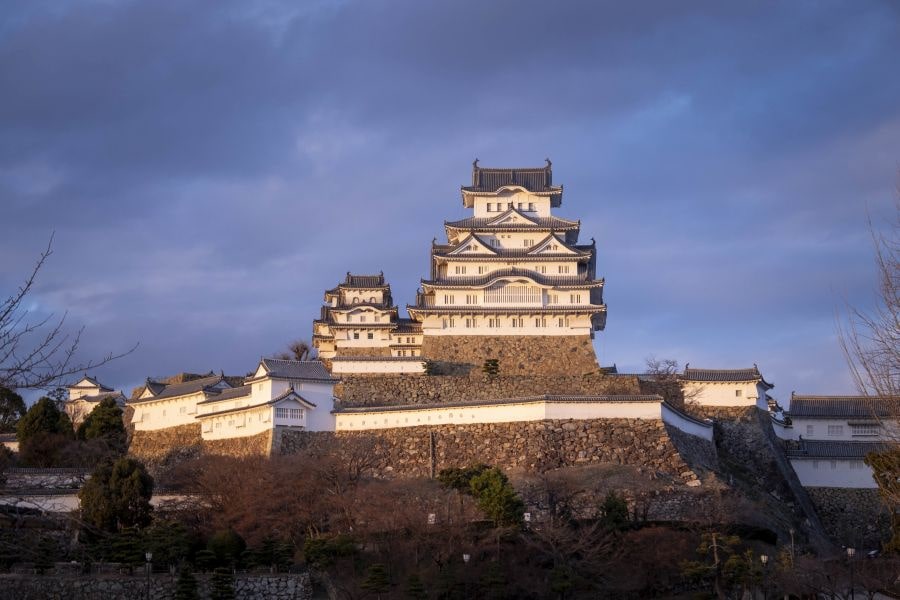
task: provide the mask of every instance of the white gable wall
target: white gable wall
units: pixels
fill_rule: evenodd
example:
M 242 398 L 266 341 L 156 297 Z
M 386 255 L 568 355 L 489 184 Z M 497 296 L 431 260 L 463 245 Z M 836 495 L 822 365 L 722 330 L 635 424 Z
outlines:
M 682 387 L 687 399 L 702 406 L 725 407 L 743 407 L 756 406 L 764 410 L 768 410 L 765 400 L 765 387 L 761 383 L 751 382 L 708 382 L 682 381 Z

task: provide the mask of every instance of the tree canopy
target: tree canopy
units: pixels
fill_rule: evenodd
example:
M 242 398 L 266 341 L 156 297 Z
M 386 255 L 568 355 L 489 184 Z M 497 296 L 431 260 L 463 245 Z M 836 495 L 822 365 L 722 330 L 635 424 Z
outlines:
M 115 532 L 127 527 L 143 527 L 150 523 L 151 517 L 150 499 L 153 491 L 154 481 L 140 462 L 127 458 L 121 458 L 113 463 L 105 462 L 98 467 L 79 492 L 83 520 L 89 526 L 104 532 Z
M 27 408 L 21 396 L 14 391 L 6 387 L 0 386 L 0 433 L 9 433 L 15 431 L 17 423 L 27 412 Z
M 68 415 L 58 409 L 55 403 L 49 397 L 42 397 L 33 405 L 19 421 L 16 428 L 18 441 L 22 444 L 26 443 L 38 434 L 58 434 L 71 437 L 73 433 L 72 425 Z
M 112 448 L 120 452 L 124 452 L 126 448 L 127 436 L 122 416 L 123 412 L 112 397 L 107 397 L 100 401 L 88 415 L 78 428 L 77 433 L 78 439 L 84 440 L 102 439 Z

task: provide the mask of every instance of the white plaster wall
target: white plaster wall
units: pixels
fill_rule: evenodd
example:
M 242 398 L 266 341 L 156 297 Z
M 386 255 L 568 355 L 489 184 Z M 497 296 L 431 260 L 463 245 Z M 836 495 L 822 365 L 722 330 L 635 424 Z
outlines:
M 773 430 L 775 434 L 779 439 L 786 440 L 794 440 L 798 439 L 796 435 L 796 430 L 792 427 L 787 427 L 778 421 L 772 420 L 772 424 Z
M 232 413 L 228 413 L 200 419 L 202 438 L 208 440 L 216 440 L 251 436 L 272 429 L 273 423 L 273 410 L 271 405 L 265 405 L 260 407 Z
M 521 422 L 554 419 L 589 419 L 610 418 L 661 419 L 659 401 L 637 402 L 581 402 L 563 403 L 538 400 L 512 404 L 496 405 L 483 405 L 451 408 L 447 407 L 437 407 L 379 412 L 336 413 L 336 430 L 364 430 L 429 425 Z
M 685 395 L 691 400 L 703 406 L 719 406 L 726 407 L 757 406 L 760 399 L 760 392 L 754 382 L 701 382 L 683 381 L 682 384 Z M 735 395 L 737 390 L 741 392 L 740 396 Z
M 882 421 L 881 434 L 876 436 L 853 435 L 848 419 L 833 419 L 792 417 L 794 439 L 802 438 L 812 440 L 851 441 L 872 441 L 897 439 L 897 425 L 889 421 Z M 828 433 L 828 426 L 842 426 L 842 433 L 838 435 Z M 875 419 L 867 419 L 853 418 L 853 422 L 866 421 L 875 421 Z M 812 432 L 808 431 L 808 426 L 812 426 Z
M 664 422 L 684 432 L 711 442 L 713 441 L 713 427 L 712 423 L 704 424 L 698 423 L 694 420 L 673 409 L 663 402 L 661 405 L 661 415 Z
M 441 277 L 451 281 L 455 279 L 487 276 L 494 272 L 513 267 L 533 271 L 537 274 L 549 277 L 573 277 L 578 274 L 579 258 L 573 254 L 572 258 L 542 261 L 533 261 L 526 257 L 504 261 L 461 260 L 447 257 Z M 541 237 L 534 235 L 522 238 L 536 243 L 541 241 Z M 586 258 L 580 257 L 582 263 L 588 262 Z M 513 247 L 520 250 L 529 246 Z M 568 271 L 564 273 L 562 267 L 567 267 Z M 460 272 L 456 272 L 458 267 Z
M 802 485 L 806 487 L 870 488 L 877 487 L 870 468 L 861 460 L 791 459 L 790 462 Z
M 357 373 L 420 373 L 424 371 L 423 362 L 414 360 L 406 361 L 346 361 L 342 360 L 332 362 L 332 372 L 336 374 Z
M 427 316 L 423 322 L 423 331 L 430 336 L 454 335 L 513 336 L 538 335 L 549 336 L 591 335 L 592 327 L 589 315 L 544 315 L 548 327 L 535 327 L 535 319 L 540 317 L 533 314 L 529 315 L 526 309 L 522 311 L 523 327 L 511 327 L 512 316 L 500 315 L 494 317 L 482 314 L 468 316 L 475 319 L 475 326 L 469 328 L 465 327 L 466 314 L 454 315 L 452 325 L 449 317 L 442 317 L 434 315 Z M 499 318 L 501 322 L 501 327 L 488 327 L 488 318 Z M 568 319 L 569 326 L 559 326 L 559 318 Z
M 201 391 L 194 394 L 159 400 L 149 400 L 133 404 L 134 410 L 132 421 L 137 431 L 148 431 L 196 423 L 195 418 L 197 411 L 197 404 L 206 398 Z
M 532 194 L 524 190 L 504 190 L 493 196 L 471 196 L 475 217 L 482 218 L 497 217 L 508 209 L 508 203 L 512 202 L 517 209 L 521 203 L 520 210 L 526 214 L 544 217 L 549 216 L 551 207 L 549 197 L 543 197 Z M 529 210 L 529 203 L 534 203 L 534 210 Z M 487 206 L 490 202 L 492 210 L 488 213 Z M 501 210 L 497 210 L 497 203 L 501 203 Z
M 379 303 L 383 301 L 384 295 L 382 290 L 367 290 L 363 289 L 359 290 L 355 289 L 342 289 L 343 296 L 342 301 L 346 304 L 353 304 L 354 299 L 358 299 L 358 302 L 372 302 Z
M 326 383 L 303 382 L 300 386 L 294 386 L 300 396 L 317 406 L 313 409 L 306 410 L 307 420 L 306 426 L 309 431 L 335 431 L 335 416 L 332 412 L 334 408 L 334 398 L 333 394 L 334 384 Z

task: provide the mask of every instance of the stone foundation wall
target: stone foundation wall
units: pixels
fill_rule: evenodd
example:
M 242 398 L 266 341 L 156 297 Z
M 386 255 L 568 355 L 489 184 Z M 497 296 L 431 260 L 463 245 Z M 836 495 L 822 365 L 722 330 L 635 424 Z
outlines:
M 438 368 L 455 372 L 480 371 L 486 358 L 499 360 L 501 374 L 572 374 L 579 375 L 598 371 L 599 367 L 591 339 L 588 335 L 574 336 L 426 336 L 423 340 L 423 356 L 438 363 Z
M 551 394 L 574 395 L 640 394 L 637 377 L 610 377 L 596 372 L 588 375 L 499 375 L 491 377 L 478 372 L 467 376 L 403 374 L 391 375 L 344 375 L 335 388 L 335 393 L 344 407 L 413 404 L 425 404 L 483 400 Z
M 255 456 L 269 456 L 272 446 L 272 431 L 268 430 L 252 436 L 217 440 L 203 440 L 201 446 L 203 454 L 229 456 L 240 458 Z
M 827 533 L 838 544 L 862 550 L 880 549 L 881 542 L 890 539 L 890 516 L 876 489 L 866 489 L 807 487 L 806 491 L 813 503 Z
M 106 600 L 130 600 L 147 598 L 151 600 L 173 600 L 175 596 L 175 579 L 168 575 L 155 575 L 151 578 L 148 595 L 147 579 L 141 575 L 110 578 L 90 577 L 69 577 L 49 575 L 2 575 L 0 579 L 0 600 L 44 600 L 48 599 L 91 600 L 98 598 Z M 235 600 L 246 600 L 262 598 L 277 600 L 307 600 L 312 598 L 312 587 L 307 573 L 292 575 L 237 575 L 234 580 Z M 200 599 L 210 598 L 210 575 L 196 574 Z
M 172 464 L 188 458 L 196 457 L 200 452 L 202 442 L 200 423 L 149 431 L 137 430 L 133 433 L 129 448 L 129 454 L 141 461 L 151 469 Z
M 383 474 L 423 477 L 429 477 L 446 468 L 484 463 L 508 469 L 524 469 L 535 473 L 567 466 L 606 463 L 639 466 L 652 472 L 670 475 L 683 482 L 696 481 L 697 477 L 681 456 L 661 421 L 626 419 L 554 420 L 530 422 L 428 426 L 379 430 L 375 432 L 340 432 L 335 434 L 297 431 L 282 431 L 278 450 L 283 454 L 309 453 L 340 451 L 328 445 L 356 446 L 379 455 L 378 467 Z

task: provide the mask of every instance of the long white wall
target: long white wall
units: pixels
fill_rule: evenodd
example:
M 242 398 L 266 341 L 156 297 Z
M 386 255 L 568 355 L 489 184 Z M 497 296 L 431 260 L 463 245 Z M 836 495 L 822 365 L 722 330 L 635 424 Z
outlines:
M 873 418 L 835 419 L 792 417 L 792 439 L 804 438 L 810 440 L 847 441 L 875 441 L 881 439 L 896 439 L 898 434 L 896 423 L 889 421 L 878 421 Z M 864 432 L 863 428 L 850 425 L 850 421 L 857 423 L 863 422 L 881 425 L 875 435 L 862 435 Z
M 332 363 L 332 372 L 336 374 L 363 373 L 422 373 L 424 370 L 423 359 L 412 360 L 385 360 L 381 361 L 371 360 L 334 360 Z M 417 348 L 416 352 L 420 352 Z
M 723 407 L 745 407 L 756 406 L 764 410 L 768 410 L 765 400 L 765 391 L 762 385 L 754 382 L 708 382 L 682 381 L 682 387 L 687 400 L 697 403 L 702 406 Z
M 862 460 L 834 459 L 812 459 L 808 458 L 800 459 L 792 458 L 790 462 L 802 485 L 806 487 L 868 488 L 878 487 L 872 475 L 872 470 Z
M 533 421 L 555 419 L 615 419 L 619 418 L 640 419 L 661 419 L 660 404 L 659 400 L 637 401 L 604 401 L 591 402 L 581 401 L 573 402 L 524 399 L 520 402 L 512 401 L 499 404 L 489 404 L 447 407 L 429 405 L 385 411 L 336 412 L 336 431 L 379 429 L 428 425 L 494 423 Z
M 686 433 L 706 440 L 712 443 L 714 434 L 713 425 L 711 421 L 700 421 L 678 411 L 666 403 L 661 403 L 661 416 L 664 422 Z
M 193 394 L 157 400 L 147 400 L 131 404 L 135 410 L 132 420 L 136 430 L 149 431 L 196 423 L 197 404 L 206 398 L 201 391 Z

